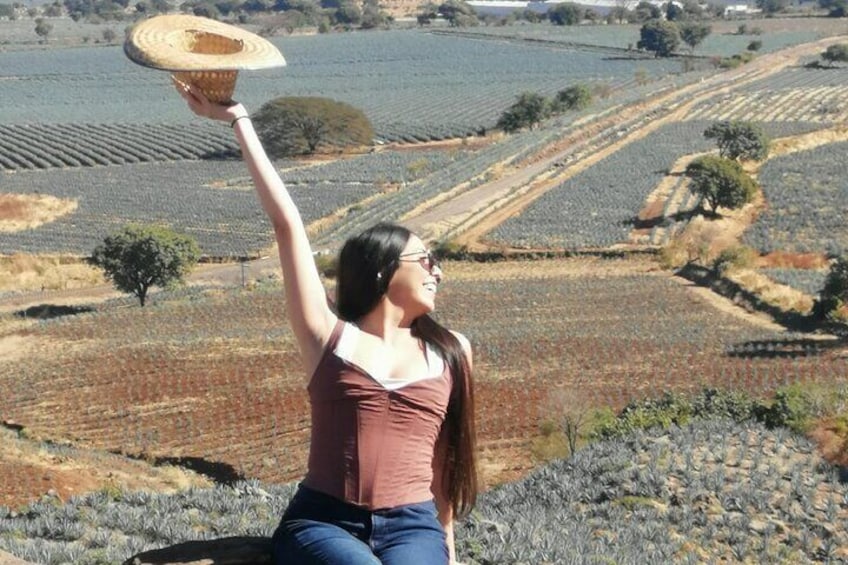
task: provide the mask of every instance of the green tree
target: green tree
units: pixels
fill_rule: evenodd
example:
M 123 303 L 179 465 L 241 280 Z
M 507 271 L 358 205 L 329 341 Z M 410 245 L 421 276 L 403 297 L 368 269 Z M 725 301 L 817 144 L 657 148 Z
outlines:
M 436 4 L 429 2 L 420 6 L 418 15 L 416 16 L 417 22 L 420 26 L 429 25 L 432 21 L 438 17 L 439 8 Z
M 573 110 L 583 110 L 591 104 L 593 97 L 591 89 L 587 86 L 583 84 L 578 84 L 569 87 L 558 92 L 554 100 L 552 107 L 552 111 L 559 112 Z
M 828 10 L 828 17 L 835 17 L 839 18 L 844 17 L 848 14 L 848 0 L 819 0 L 819 4 L 822 9 Z
M 585 8 L 578 4 L 571 2 L 563 2 L 555 5 L 547 11 L 548 18 L 554 25 L 576 25 L 582 20 L 585 14 Z
M 752 40 L 748 45 L 746 49 L 746 50 L 754 52 L 759 51 L 762 47 L 763 44 L 761 40 Z
M 111 280 L 118 290 L 133 294 L 138 298 L 142 307 L 145 305 L 148 292 L 152 286 L 171 287 L 180 283 L 200 258 L 200 250 L 194 239 L 161 226 L 130 225 L 107 237 L 102 244 L 96 247 L 89 260 L 91 264 L 103 269 L 107 278 Z
M 757 184 L 751 177 L 747 175 L 738 162 L 722 157 L 708 155 L 697 159 L 688 165 L 685 173 L 691 180 L 690 189 L 693 193 L 698 194 L 707 202 L 715 216 L 719 206 L 731 209 L 736 209 L 751 201 L 759 188 Z
M 701 6 L 700 2 L 696 0 L 683 0 L 684 19 L 702 19 L 704 16 L 704 10 Z
M 609 24 L 621 24 L 627 22 L 632 16 L 632 12 L 623 6 L 613 6 L 607 14 L 605 21 Z
M 362 11 L 361 26 L 364 29 L 372 29 L 382 27 L 388 25 L 392 20 L 390 15 L 384 11 L 377 0 L 365 0 Z
M 844 320 L 844 314 L 840 315 L 840 311 L 848 304 L 848 256 L 835 257 L 831 265 L 823 287 L 813 309 L 813 315 L 820 319 L 827 319 L 835 321 Z
M 695 48 L 711 33 L 712 29 L 710 25 L 696 22 L 685 22 L 680 25 L 680 36 L 683 42 L 690 47 L 691 52 L 694 52 Z
M 539 23 L 545 20 L 545 14 L 530 8 L 526 8 L 522 10 L 518 10 L 514 12 L 517 20 L 521 20 L 526 21 L 530 23 Z
M 665 13 L 667 21 L 680 21 L 685 19 L 685 13 L 684 9 L 680 6 L 673 2 L 668 2 L 665 6 Z
M 347 104 L 326 98 L 316 97 L 281 97 L 264 104 L 254 116 L 257 131 L 270 155 L 275 158 L 314 153 L 322 145 L 338 148 L 353 146 L 369 145 L 373 142 L 374 132 L 370 122 L 362 111 Z
M 43 6 L 43 16 L 51 18 L 58 18 L 63 16 L 63 8 L 62 4 L 57 1 Z
M 331 19 L 334 24 L 340 24 L 346 26 L 351 26 L 360 25 L 362 18 L 362 12 L 358 3 L 350 0 L 345 1 L 340 3 L 339 7 L 331 14 Z
M 473 7 L 463 0 L 448 0 L 438 6 L 438 11 L 452 27 L 471 27 L 479 24 L 476 13 Z
M 508 133 L 514 132 L 524 128 L 531 128 L 550 115 L 551 108 L 548 100 L 543 96 L 537 93 L 529 92 L 525 92 L 518 96 L 517 101 L 504 111 L 497 123 L 497 127 Z
M 238 6 L 238 11 L 250 14 L 262 13 L 268 10 L 273 3 L 266 0 L 246 0 Z
M 666 57 L 671 55 L 677 48 L 680 42 L 680 35 L 678 26 L 672 22 L 657 20 L 646 22 L 641 28 L 640 33 L 640 39 L 637 44 L 637 48 L 652 52 L 659 57 Z
M 104 42 L 111 43 L 115 41 L 117 37 L 117 33 L 111 28 L 107 28 L 102 31 L 102 35 Z
M 715 139 L 721 156 L 735 160 L 745 159 L 750 160 L 763 160 L 768 156 L 770 141 L 763 129 L 755 123 L 743 121 L 723 121 L 713 124 L 704 131 L 704 137 L 708 139 Z
M 790 4 L 790 0 L 757 0 L 756 3 L 757 7 L 761 9 L 765 15 L 770 15 L 785 11 Z
M 651 20 L 660 19 L 662 15 L 662 12 L 658 6 L 649 2 L 643 0 L 637 4 L 632 14 L 632 23 L 643 23 Z
M 43 18 L 37 18 L 35 21 L 35 32 L 39 37 L 41 42 L 45 42 L 48 36 L 53 30 L 53 25 L 49 22 Z
M 832 64 L 836 62 L 848 62 L 848 44 L 843 43 L 831 45 L 821 54 L 822 59 Z

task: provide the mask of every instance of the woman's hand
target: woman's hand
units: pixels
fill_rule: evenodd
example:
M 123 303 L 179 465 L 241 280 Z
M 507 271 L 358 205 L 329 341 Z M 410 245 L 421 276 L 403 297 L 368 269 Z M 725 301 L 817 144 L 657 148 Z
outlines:
M 233 103 L 229 106 L 211 102 L 199 89 L 192 85 L 181 81 L 172 76 L 172 80 L 178 92 L 186 101 L 190 109 L 199 116 L 231 123 L 234 119 L 248 115 L 246 109 L 239 103 Z

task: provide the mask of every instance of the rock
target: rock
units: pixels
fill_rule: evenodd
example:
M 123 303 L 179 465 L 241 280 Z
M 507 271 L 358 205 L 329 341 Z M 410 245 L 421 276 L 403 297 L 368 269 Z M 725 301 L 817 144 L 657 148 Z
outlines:
M 0 565 L 34 565 L 29 562 L 20 559 L 10 554 L 4 552 L 0 549 Z
M 231 537 L 214 540 L 191 541 L 160 549 L 144 552 L 128 559 L 123 565 L 258 565 L 272 564 L 272 543 L 270 538 L 254 537 Z M 1 561 L 0 565 L 7 565 Z

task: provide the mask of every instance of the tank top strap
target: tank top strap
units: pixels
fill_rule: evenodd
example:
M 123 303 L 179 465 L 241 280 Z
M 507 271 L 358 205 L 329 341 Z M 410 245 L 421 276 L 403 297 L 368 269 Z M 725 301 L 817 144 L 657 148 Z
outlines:
M 343 330 L 346 322 L 339 317 L 328 339 L 327 343 L 325 347 L 325 351 L 331 351 L 335 349 L 340 339 Z

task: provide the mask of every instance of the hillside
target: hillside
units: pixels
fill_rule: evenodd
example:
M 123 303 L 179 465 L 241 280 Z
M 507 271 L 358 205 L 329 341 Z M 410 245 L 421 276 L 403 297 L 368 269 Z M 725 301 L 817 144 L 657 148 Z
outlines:
M 456 529 L 459 558 L 469 565 L 518 564 L 587 564 L 601 561 L 624 564 L 733 562 L 740 563 L 845 563 L 848 559 L 848 476 L 820 460 L 810 442 L 783 429 L 769 430 L 757 424 L 717 420 L 639 433 L 585 447 L 570 458 L 551 462 L 519 481 L 484 492 L 473 515 Z M 269 537 L 295 486 L 244 482 L 212 489 L 194 489 L 173 495 L 107 489 L 57 505 L 48 498 L 14 513 L 0 508 L 0 549 L 36 563 L 120 563 L 135 553 L 192 539 L 211 539 L 236 535 Z

